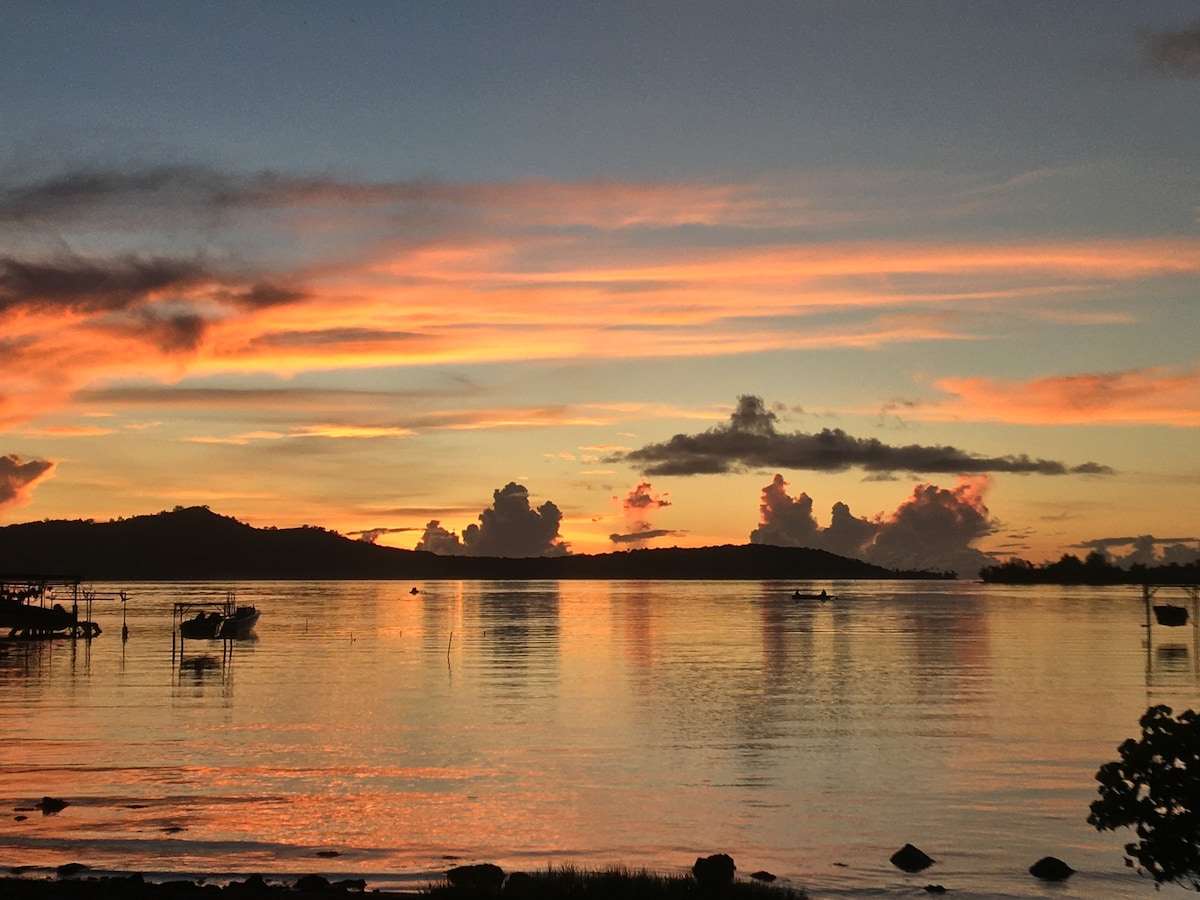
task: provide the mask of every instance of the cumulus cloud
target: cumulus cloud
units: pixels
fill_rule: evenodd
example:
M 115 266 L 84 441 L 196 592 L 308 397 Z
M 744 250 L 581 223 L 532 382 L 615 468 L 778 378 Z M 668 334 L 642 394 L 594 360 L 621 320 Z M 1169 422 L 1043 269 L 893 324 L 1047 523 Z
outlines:
M 465 549 L 458 534 L 443 527 L 439 520 L 431 520 L 427 524 L 421 538 L 415 546 L 415 550 L 431 552 L 440 555 L 464 555 Z
M 46 460 L 34 460 L 24 461 L 16 454 L 0 455 L 0 508 L 25 504 L 38 483 L 50 476 L 56 464 Z
M 654 511 L 671 506 L 666 494 L 659 494 L 654 492 L 650 483 L 643 480 L 621 500 L 622 509 L 628 528 L 627 532 L 610 534 L 610 541 L 619 544 L 640 544 L 653 539 L 678 533 L 668 529 L 657 529 L 652 526 L 651 519 Z
M 784 476 L 777 474 L 771 483 L 762 489 L 760 508 L 761 524 L 749 534 L 751 543 L 815 548 L 896 569 L 950 571 L 973 578 L 983 566 L 996 563 L 996 559 L 972 546 L 975 541 L 994 532 L 996 525 L 982 499 L 988 484 L 986 477 L 961 478 L 954 488 L 948 489 L 925 483 L 914 488 L 912 495 L 890 514 L 879 514 L 870 519 L 855 517 L 844 502 L 834 503 L 830 525 L 822 529 L 813 515 L 813 500 L 805 493 L 791 498 Z
M 1114 564 L 1127 568 L 1136 564 L 1147 566 L 1167 565 L 1172 563 L 1186 565 L 1200 560 L 1200 537 L 1186 537 L 1158 538 L 1152 535 L 1107 537 L 1083 542 L 1078 547 L 1101 553 Z
M 666 494 L 659 495 L 653 492 L 651 484 L 646 481 L 642 481 L 626 495 L 622 502 L 626 512 L 635 511 L 641 514 L 648 510 L 668 507 L 672 504 L 666 498 Z
M 695 435 L 677 434 L 666 442 L 647 445 L 610 460 L 638 463 L 648 475 L 718 474 L 748 469 L 777 468 L 836 471 L 857 467 L 872 473 L 908 472 L 946 474 L 980 474 L 992 472 L 1051 475 L 1112 473 L 1108 467 L 1091 462 L 1071 467 L 1059 461 L 1032 458 L 1024 454 L 995 457 L 976 456 L 952 446 L 890 445 L 873 438 L 856 438 L 839 429 L 826 429 L 814 434 L 799 432 L 784 433 L 776 430 L 776 417 L 756 395 L 741 395 L 728 425 L 721 425 Z
M 1193 26 L 1169 31 L 1143 32 L 1141 36 L 1143 58 L 1150 71 L 1156 74 L 1169 77 L 1190 78 L 1200 77 L 1200 20 Z
M 479 524 L 468 524 L 461 537 L 442 527 L 438 520 L 430 521 L 415 549 L 450 555 L 527 558 L 531 557 L 568 555 L 571 551 L 558 535 L 562 514 L 553 502 L 548 501 L 535 509 L 531 507 L 528 490 L 520 484 L 512 482 L 493 493 L 494 504 L 479 514 Z

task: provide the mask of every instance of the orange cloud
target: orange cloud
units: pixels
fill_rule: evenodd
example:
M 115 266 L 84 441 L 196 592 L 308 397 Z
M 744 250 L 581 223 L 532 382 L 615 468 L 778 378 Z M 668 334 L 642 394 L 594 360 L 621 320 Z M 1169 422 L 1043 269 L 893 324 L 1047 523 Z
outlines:
M 15 454 L 0 456 L 0 509 L 12 506 L 20 506 L 28 502 L 32 493 L 38 484 L 51 476 L 56 466 L 55 462 L 44 460 L 23 460 Z
M 135 178 L 117 174 L 13 192 L 24 222 L 50 221 L 65 234 L 114 219 L 149 243 L 155 215 L 194 216 L 196 246 L 207 246 L 211 231 L 240 250 L 225 260 L 195 252 L 0 261 L 0 323 L 5 333 L 0 427 L 26 422 L 67 404 L 80 388 L 125 380 L 173 383 L 185 377 L 264 372 L 281 375 L 324 370 L 546 359 L 617 359 L 724 355 L 817 347 L 876 348 L 898 343 L 974 340 L 988 336 L 996 309 L 1013 318 L 1128 322 L 1134 313 L 1110 310 L 1113 287 L 1147 278 L 1200 275 L 1200 240 L 1159 238 L 995 243 L 884 241 L 813 242 L 812 223 L 833 209 L 832 198 L 781 193 L 770 185 L 628 184 L 608 181 L 456 185 L 415 182 L 365 186 L 272 176 L 236 177 L 182 167 Z M 759 232 L 772 234 L 772 243 L 754 243 Z M 148 210 L 146 224 L 130 211 Z
M 1041 424 L 1088 424 L 1111 425 L 1148 424 L 1188 427 L 1200 427 L 1200 368 L 1180 371 L 1157 367 L 1119 372 L 1050 377 L 1023 382 L 1008 382 L 977 378 L 941 379 L 933 386 L 954 396 L 954 400 L 916 412 L 922 418 Z

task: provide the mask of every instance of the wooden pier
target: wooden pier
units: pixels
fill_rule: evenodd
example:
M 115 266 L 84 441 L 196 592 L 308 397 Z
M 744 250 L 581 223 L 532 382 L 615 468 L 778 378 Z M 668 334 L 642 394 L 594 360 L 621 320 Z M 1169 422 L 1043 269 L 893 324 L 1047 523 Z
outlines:
M 98 601 L 121 601 L 124 633 L 124 605 L 127 599 L 125 592 L 103 595 L 84 587 L 81 580 L 75 579 L 13 574 L 0 576 L 0 634 L 6 630 L 8 639 L 31 640 L 65 638 L 90 640 L 101 633 L 101 628 L 92 618 L 94 604 Z

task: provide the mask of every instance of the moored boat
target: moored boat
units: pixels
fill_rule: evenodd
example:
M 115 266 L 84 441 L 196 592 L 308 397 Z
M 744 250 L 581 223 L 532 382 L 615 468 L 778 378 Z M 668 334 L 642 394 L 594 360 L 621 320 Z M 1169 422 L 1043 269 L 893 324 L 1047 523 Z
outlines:
M 232 592 L 223 603 L 177 603 L 175 611 L 180 638 L 194 640 L 225 640 L 244 639 L 249 637 L 260 617 L 260 611 L 253 605 L 235 605 Z M 196 609 L 195 615 L 190 614 Z
M 225 639 L 245 639 L 254 628 L 260 616 L 260 611 L 253 605 L 237 606 L 231 615 L 226 616 L 221 624 L 218 636 Z
M 17 578 L 0 581 L 0 629 L 6 630 L 9 639 L 92 638 L 102 633 L 98 624 L 85 618 L 95 597 L 94 592 L 82 590 L 78 581 L 56 581 L 40 579 Z M 55 600 L 56 589 L 69 594 L 70 609 Z M 81 615 L 80 600 L 84 603 L 85 615 Z
M 225 620 L 225 616 L 219 611 L 204 612 L 200 611 L 193 617 L 181 621 L 179 627 L 180 634 L 183 638 L 192 639 L 207 639 L 211 640 L 217 638 Z

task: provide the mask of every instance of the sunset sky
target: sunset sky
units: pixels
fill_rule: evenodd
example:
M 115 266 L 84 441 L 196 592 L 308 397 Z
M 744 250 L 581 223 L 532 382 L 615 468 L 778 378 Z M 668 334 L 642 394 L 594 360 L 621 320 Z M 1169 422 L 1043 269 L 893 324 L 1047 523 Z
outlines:
M 1189 2 L 882 2 L 643 3 L 8 3 L 0 45 L 0 524 L 48 518 L 110 519 L 199 504 L 257 526 L 317 525 L 399 547 L 482 553 L 574 553 L 756 541 L 821 547 L 891 565 L 951 568 L 970 576 L 989 559 L 1045 560 L 1102 549 L 1118 560 L 1192 559 L 1198 554 L 1200 477 L 1200 8 Z

